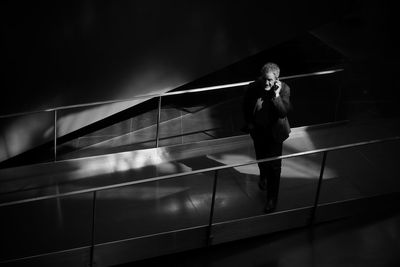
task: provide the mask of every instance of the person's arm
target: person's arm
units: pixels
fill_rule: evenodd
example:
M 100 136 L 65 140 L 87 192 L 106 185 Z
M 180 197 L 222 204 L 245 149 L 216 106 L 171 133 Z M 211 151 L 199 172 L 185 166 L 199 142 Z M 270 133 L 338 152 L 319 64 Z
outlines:
M 290 95 L 290 87 L 286 84 L 284 84 L 278 95 L 272 99 L 272 103 L 273 103 L 279 117 L 282 118 L 286 117 L 290 110 L 291 110 Z

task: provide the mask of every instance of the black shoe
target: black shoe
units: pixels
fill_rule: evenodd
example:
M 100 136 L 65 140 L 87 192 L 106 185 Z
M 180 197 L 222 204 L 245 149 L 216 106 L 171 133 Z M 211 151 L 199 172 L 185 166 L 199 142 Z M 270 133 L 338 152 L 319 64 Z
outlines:
M 263 180 L 259 179 L 258 184 L 259 189 L 263 191 L 266 191 L 267 189 L 266 182 Z
M 275 203 L 272 201 L 268 201 L 264 208 L 264 212 L 266 213 L 270 213 L 275 211 L 276 207 Z

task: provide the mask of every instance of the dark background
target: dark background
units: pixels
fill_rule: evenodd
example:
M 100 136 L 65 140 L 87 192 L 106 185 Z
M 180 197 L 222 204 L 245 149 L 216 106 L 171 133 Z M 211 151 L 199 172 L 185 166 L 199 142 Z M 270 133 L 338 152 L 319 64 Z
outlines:
M 146 93 L 168 91 L 233 64 L 274 46 L 329 23 L 335 22 L 335 29 L 325 28 L 316 33 L 319 37 L 335 45 L 356 46 L 357 53 L 363 50 L 353 41 L 358 41 L 368 49 L 372 42 L 376 42 L 380 29 L 365 40 L 351 37 L 347 40 L 343 38 L 344 31 L 355 31 L 365 37 L 364 31 L 375 30 L 373 25 L 368 25 L 370 14 L 362 10 L 371 8 L 380 13 L 385 7 L 370 6 L 364 1 L 295 1 L 156 1 L 113 1 L 74 0 L 70 1 L 1 1 L 2 70 L 1 84 L 2 90 L 0 114 L 5 114 L 82 103 L 127 98 Z M 280 61 L 290 61 L 290 65 L 281 66 L 289 72 L 303 72 L 302 63 L 293 56 L 280 55 Z M 356 29 L 348 29 L 347 22 L 342 20 L 349 14 L 356 14 Z M 384 13 L 377 15 L 380 19 L 388 19 Z
M 1 82 L 0 115 L 92 102 L 131 98 L 140 95 L 252 80 L 258 77 L 260 67 L 267 61 L 278 62 L 284 76 L 337 68 L 346 69 L 341 75 L 324 78 L 323 84 L 315 79 L 300 79 L 290 81 L 296 113 L 290 116 L 294 127 L 332 119 L 333 112 L 323 114 L 318 107 L 334 106 L 337 99 L 337 88 L 341 90 L 341 105 L 334 119 L 356 118 L 362 112 L 366 116 L 396 116 L 400 114 L 397 104 L 399 93 L 397 78 L 398 73 L 397 10 L 389 1 L 258 1 L 254 0 L 242 1 L 112 1 L 77 0 L 73 1 L 1 1 Z M 0 120 L 0 161 L 43 143 L 52 142 L 54 117 L 52 113 L 42 113 Z M 117 104 L 91 109 L 73 109 L 60 112 L 58 119 L 58 133 L 60 137 L 128 108 L 130 103 Z M 310 103 L 314 104 L 316 111 L 310 108 Z M 180 104 L 187 103 L 191 101 L 182 100 Z

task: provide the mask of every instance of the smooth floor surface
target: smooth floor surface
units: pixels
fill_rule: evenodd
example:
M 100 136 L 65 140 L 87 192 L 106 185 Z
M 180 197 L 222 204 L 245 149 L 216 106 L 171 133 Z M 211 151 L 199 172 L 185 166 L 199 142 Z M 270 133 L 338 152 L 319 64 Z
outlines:
M 94 192 L 0 208 L 2 213 L 0 232 L 6 246 L 1 252 L 0 259 L 4 260 L 90 245 L 93 208 L 95 203 L 96 234 L 94 238 L 96 244 L 143 236 L 186 228 L 207 225 L 210 213 L 213 180 L 216 174 L 212 171 L 159 181 L 106 190 L 98 192 L 94 203 Z M 254 154 L 251 141 L 247 135 L 214 141 L 206 141 L 195 144 L 113 154 L 47 164 L 0 170 L 1 186 L 0 204 L 11 201 L 85 189 L 123 182 L 136 181 L 153 177 L 239 163 L 254 160 Z M 397 153 L 400 148 L 400 143 L 396 141 L 328 152 L 319 204 L 328 203 L 400 191 Z M 258 167 L 254 164 L 219 170 L 218 176 L 213 223 L 262 215 L 266 194 L 258 189 Z M 284 155 L 317 149 L 388 137 L 399 136 L 398 121 L 384 120 L 377 122 L 364 122 L 340 124 L 328 127 L 296 129 L 285 143 Z M 312 206 L 315 197 L 318 178 L 321 170 L 322 154 L 318 153 L 299 157 L 284 159 L 278 207 L 277 212 Z
M 389 212 L 382 212 L 371 211 L 371 213 L 349 218 L 317 225 L 313 227 L 297 229 L 227 243 L 207 248 L 189 251 L 126 264 L 118 265 L 118 267 L 168 266 L 181 267 L 185 266 L 196 267 L 215 267 L 236 266 L 257 267 L 261 266 L 282 267 L 337 267 L 357 266 L 368 267 L 393 267 L 400 266 L 400 207 Z

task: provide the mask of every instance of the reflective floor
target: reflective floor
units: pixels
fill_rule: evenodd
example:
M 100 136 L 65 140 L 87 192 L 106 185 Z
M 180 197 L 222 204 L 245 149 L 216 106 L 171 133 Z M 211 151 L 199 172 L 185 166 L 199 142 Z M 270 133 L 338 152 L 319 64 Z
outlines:
M 214 172 L 205 172 L 166 180 L 133 185 L 123 188 L 104 190 L 97 193 L 94 203 L 94 194 L 90 193 L 0 208 L 2 216 L 0 234 L 7 245 L 0 254 L 2 260 L 91 245 L 92 208 L 95 203 L 95 243 L 99 244 L 181 229 L 207 225 L 209 219 Z M 216 140 L 204 141 L 193 144 L 126 152 L 24 167 L 0 170 L 0 204 L 10 201 L 79 190 L 166 175 L 254 160 L 254 154 L 251 140 L 248 135 Z M 334 202 L 400 191 L 400 180 L 398 176 L 398 152 L 400 148 L 400 141 L 336 151 L 328 153 L 319 203 Z M 219 170 L 218 176 L 213 223 L 263 215 L 265 193 L 259 190 L 257 185 L 258 173 L 257 164 Z M 399 135 L 400 122 L 391 120 L 371 121 L 294 129 L 290 138 L 284 143 L 284 155 L 293 153 Z M 284 159 L 278 207 L 279 212 L 313 205 L 323 155 L 319 153 L 300 157 Z
M 248 135 L 233 137 L 174 146 L 123 152 L 91 157 L 5 169 L 0 169 L 0 203 L 7 201 L 73 191 L 123 182 L 138 180 L 164 175 L 184 173 L 189 171 L 250 161 L 255 159 L 251 140 Z M 377 139 L 396 136 L 400 135 L 400 122 L 395 119 L 372 121 L 354 122 L 318 127 L 305 127 L 294 129 L 290 137 L 284 144 L 284 154 L 289 154 Z M 390 160 L 392 154 L 396 149 L 398 142 L 387 144 L 371 145 L 360 148 L 342 150 L 329 153 L 328 166 L 324 177 L 336 176 L 340 168 L 335 162 L 346 155 L 353 159 L 360 158 L 361 163 L 370 166 L 372 161 L 386 166 L 389 170 L 396 161 Z M 320 175 L 321 154 L 317 154 L 284 160 L 283 165 L 283 177 L 288 177 L 303 179 Z M 230 170 L 247 177 L 258 175 L 257 166 L 243 166 Z
M 352 266 L 374 267 L 389 266 L 400 266 L 400 207 L 394 210 L 377 214 L 375 210 L 369 214 L 317 225 L 311 228 L 305 228 L 276 233 L 223 244 L 203 249 L 194 250 L 121 265 L 117 267 L 144 266 L 205 266 L 209 267 L 238 266 L 255 266 L 290 267 L 294 266 L 301 267 Z

